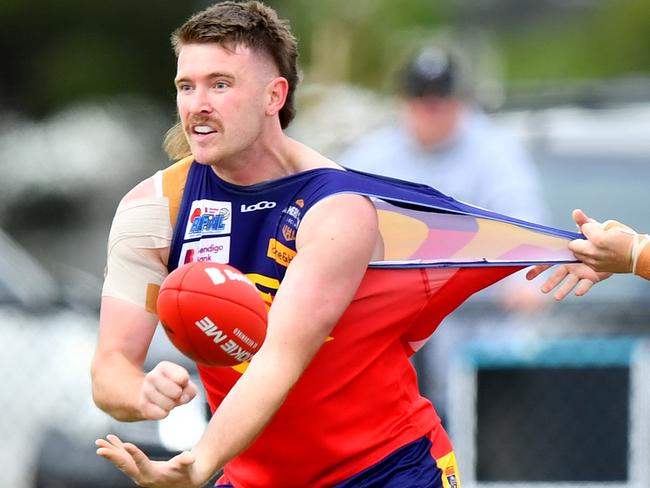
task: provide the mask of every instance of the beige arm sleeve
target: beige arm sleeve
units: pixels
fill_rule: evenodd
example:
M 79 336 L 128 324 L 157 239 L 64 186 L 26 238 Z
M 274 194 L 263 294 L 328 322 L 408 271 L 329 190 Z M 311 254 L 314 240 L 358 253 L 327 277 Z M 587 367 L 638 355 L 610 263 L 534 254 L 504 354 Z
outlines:
M 106 272 L 102 295 L 122 299 L 137 305 L 152 313 L 156 313 L 155 304 L 160 285 L 168 273 L 166 262 L 172 235 L 168 199 L 163 197 L 137 198 L 120 204 L 113 221 L 109 236 Z

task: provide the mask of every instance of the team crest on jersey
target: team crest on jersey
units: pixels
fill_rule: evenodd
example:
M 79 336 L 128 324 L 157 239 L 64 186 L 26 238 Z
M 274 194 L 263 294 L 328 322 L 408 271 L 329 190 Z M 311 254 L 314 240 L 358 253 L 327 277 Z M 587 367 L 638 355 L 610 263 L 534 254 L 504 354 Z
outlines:
M 231 202 L 216 201 L 210 200 L 198 200 L 193 202 L 186 228 L 185 239 L 214 235 L 229 234 L 231 230 L 232 217 Z
M 226 237 L 221 237 L 202 239 L 198 241 L 184 243 L 182 246 L 178 266 L 192 262 L 197 262 L 201 261 L 205 262 L 228 263 L 230 256 L 230 236 Z
M 301 210 L 304 206 L 304 199 L 297 199 L 294 204 L 284 209 L 282 212 L 285 216 L 286 222 L 290 225 L 297 229 L 299 225 L 301 218 Z
M 297 232 L 295 228 L 287 224 L 283 225 L 281 230 L 284 240 L 288 242 L 294 241 L 296 238 Z

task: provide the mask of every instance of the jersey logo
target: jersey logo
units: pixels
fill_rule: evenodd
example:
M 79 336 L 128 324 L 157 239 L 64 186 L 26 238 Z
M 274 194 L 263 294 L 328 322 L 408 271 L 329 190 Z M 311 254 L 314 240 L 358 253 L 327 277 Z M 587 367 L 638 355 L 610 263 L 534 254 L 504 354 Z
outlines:
M 260 210 L 265 210 L 274 208 L 277 205 L 276 202 L 268 201 L 261 201 L 255 204 L 249 205 L 241 204 L 240 209 L 242 213 L 255 211 Z
M 231 208 L 231 202 L 226 202 L 207 200 L 198 200 L 193 202 L 188 221 L 186 226 L 185 239 L 189 239 L 209 235 L 214 235 L 229 234 L 231 231 L 231 217 L 232 213 Z
M 304 202 L 301 198 L 295 202 L 296 204 L 283 209 L 282 213 L 284 214 L 284 221 L 289 225 L 296 229 L 299 227 L 301 219 L 301 210 L 304 206 Z
M 287 267 L 290 263 L 297 253 L 295 251 L 273 238 L 269 240 L 267 252 L 267 256 L 282 266 Z
M 445 475 L 449 488 L 458 488 L 458 479 L 457 477 L 453 466 L 451 466 L 445 469 Z
M 230 255 L 230 237 L 224 237 L 208 238 L 197 241 L 184 243 L 181 249 L 180 257 L 178 265 L 186 264 L 192 262 L 202 261 L 207 262 L 228 263 Z
M 297 234 L 296 229 L 289 225 L 285 224 L 284 226 L 283 224 L 281 231 L 285 241 L 290 242 L 295 240 Z

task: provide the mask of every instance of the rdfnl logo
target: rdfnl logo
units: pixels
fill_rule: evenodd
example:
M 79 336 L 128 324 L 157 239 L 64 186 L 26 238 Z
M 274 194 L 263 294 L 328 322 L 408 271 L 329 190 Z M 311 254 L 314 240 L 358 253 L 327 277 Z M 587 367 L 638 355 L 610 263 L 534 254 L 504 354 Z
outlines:
M 276 207 L 276 202 L 268 201 L 261 201 L 254 204 L 250 205 L 241 204 L 240 208 L 242 213 L 251 212 L 259 210 L 264 210 L 271 209 Z

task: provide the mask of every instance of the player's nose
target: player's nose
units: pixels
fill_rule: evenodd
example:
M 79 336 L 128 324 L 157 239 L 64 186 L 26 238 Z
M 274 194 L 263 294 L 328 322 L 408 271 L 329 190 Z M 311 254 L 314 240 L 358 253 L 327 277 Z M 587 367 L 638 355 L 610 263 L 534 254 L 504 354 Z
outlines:
M 211 113 L 213 109 L 210 99 L 208 90 L 204 88 L 197 87 L 194 91 L 189 102 L 189 109 L 191 113 L 199 114 L 197 113 L 207 114 Z

